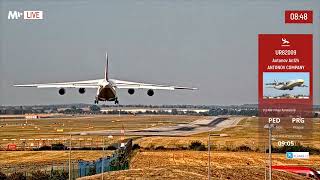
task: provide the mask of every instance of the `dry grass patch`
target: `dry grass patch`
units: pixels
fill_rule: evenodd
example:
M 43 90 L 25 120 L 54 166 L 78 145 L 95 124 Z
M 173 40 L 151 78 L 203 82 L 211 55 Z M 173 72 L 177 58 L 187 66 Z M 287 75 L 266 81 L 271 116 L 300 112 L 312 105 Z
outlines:
M 22 164 L 49 164 L 53 162 L 64 162 L 68 161 L 69 155 L 69 151 L 0 151 L 0 166 L 3 165 L 8 165 L 12 166 Z M 103 153 L 102 151 L 72 151 L 72 152 L 71 156 L 72 160 L 84 160 L 88 161 L 95 160 L 102 157 Z M 105 151 L 104 155 L 111 155 L 113 151 Z

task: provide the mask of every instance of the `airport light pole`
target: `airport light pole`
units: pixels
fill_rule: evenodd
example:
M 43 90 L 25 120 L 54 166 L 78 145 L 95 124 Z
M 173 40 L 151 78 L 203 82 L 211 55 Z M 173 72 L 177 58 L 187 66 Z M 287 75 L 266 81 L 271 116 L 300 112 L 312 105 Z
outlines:
M 211 175 L 210 168 L 211 164 L 210 153 L 211 149 L 210 146 L 211 148 L 210 142 L 210 138 L 211 134 L 209 131 L 208 140 L 208 180 L 211 180 Z
M 104 164 L 105 150 L 105 140 L 103 135 L 103 147 L 102 162 L 101 170 L 102 174 L 101 179 L 104 180 Z M 109 135 L 108 138 L 111 139 L 114 137 L 111 135 Z
M 269 147 L 269 180 L 272 180 L 272 129 L 276 127 L 276 125 L 274 124 L 267 124 L 263 127 L 266 129 L 268 129 L 268 135 L 269 139 L 268 137 Z
M 70 134 L 69 137 L 70 138 L 69 145 L 69 180 L 71 180 L 71 151 L 72 141 L 72 137 L 71 132 L 72 128 L 71 127 L 69 134 Z
M 265 175 L 265 180 L 267 180 L 267 173 L 266 164 L 266 159 L 265 161 L 265 169 L 264 167 Z M 264 141 L 264 150 L 265 160 L 266 158 L 267 160 L 266 149 L 266 144 Z
M 104 180 L 104 160 L 105 146 L 105 141 L 104 136 L 102 136 L 103 140 L 103 147 L 102 151 L 103 149 L 102 159 L 101 172 L 102 174 L 101 179 Z
M 272 137 L 272 129 L 270 125 L 268 129 L 269 131 L 268 135 L 269 133 L 269 180 L 272 180 L 272 139 L 271 141 Z

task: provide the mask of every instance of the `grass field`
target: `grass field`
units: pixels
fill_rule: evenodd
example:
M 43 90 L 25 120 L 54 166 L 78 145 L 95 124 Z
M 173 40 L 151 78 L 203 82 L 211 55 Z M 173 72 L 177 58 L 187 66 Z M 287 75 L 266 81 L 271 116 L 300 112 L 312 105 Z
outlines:
M 104 174 L 104 179 L 121 180 L 146 180 L 144 179 L 153 180 L 167 179 L 174 180 L 207 180 L 208 178 L 206 169 L 202 167 L 185 166 L 181 166 L 177 167 L 168 166 L 168 167 L 159 168 L 133 169 L 121 171 L 116 171 Z M 265 173 L 263 168 L 241 167 L 237 167 L 233 168 L 229 168 L 217 169 L 211 171 L 211 179 L 216 180 L 225 180 L 229 179 L 234 180 L 259 180 L 264 179 Z M 273 172 L 272 179 L 277 180 L 304 180 L 307 178 L 293 174 L 289 174 L 284 172 Z M 78 180 L 101 180 L 101 174 L 97 175 L 81 178 Z
M 147 168 L 152 168 L 168 166 L 172 166 L 187 165 L 192 166 L 207 167 L 208 163 L 208 155 L 207 151 L 150 151 L 146 152 L 139 152 L 134 158 L 131 163 L 131 167 L 134 169 Z M 211 166 L 214 168 L 229 168 L 245 166 L 258 167 L 262 167 L 264 166 L 266 154 L 262 153 L 250 152 L 221 152 L 211 151 Z M 290 164 L 301 165 L 314 165 L 318 164 L 320 167 L 320 156 L 318 155 L 311 156 L 309 160 L 290 160 L 290 162 L 286 159 L 284 154 L 273 154 L 273 161 L 274 165 L 286 165 Z
M 132 161 L 130 166 L 130 170 L 106 173 L 105 175 L 105 179 L 134 179 L 138 178 L 145 179 L 207 179 L 208 153 L 199 151 L 156 151 L 152 152 L 138 152 Z M 211 152 L 211 174 L 213 179 L 238 179 L 240 180 L 255 179 L 259 180 L 264 178 L 265 174 L 264 167 L 265 154 L 261 153 L 247 152 Z M 299 176 L 275 171 L 273 174 L 273 179 L 281 180 L 304 179 Z M 292 164 L 307 165 L 311 166 L 320 162 L 320 156 L 311 156 L 310 161 L 306 160 L 295 160 L 291 161 Z M 281 165 L 288 164 L 283 154 L 274 154 L 274 164 Z M 101 179 L 100 175 L 83 178 L 89 180 Z
M 245 145 L 250 147 L 254 149 L 258 147 L 263 148 L 264 145 L 258 143 L 267 141 L 267 136 L 259 131 L 263 130 L 259 126 L 258 122 L 258 118 L 244 117 L 237 126 L 229 128 L 224 129 L 221 131 L 215 132 L 211 132 L 212 136 L 210 141 L 212 145 L 213 144 L 220 146 L 232 147 L 236 147 L 241 145 Z M 208 133 L 202 133 L 191 136 L 183 137 L 145 137 L 137 139 L 134 143 L 139 143 L 139 145 L 145 148 L 152 147 L 162 146 L 170 148 L 182 147 L 186 147 L 193 141 L 199 141 L 206 145 L 208 144 Z M 300 142 L 302 145 L 311 146 L 315 147 L 320 148 L 320 141 L 319 137 L 320 135 L 320 131 L 317 131 L 320 127 L 319 119 L 314 119 L 313 128 L 314 130 L 309 132 Z M 273 146 L 277 146 L 277 140 L 273 141 Z M 220 134 L 224 134 L 228 136 L 219 136 Z
M 123 127 L 125 130 L 134 129 L 141 129 L 150 127 L 174 125 L 181 123 L 187 123 L 201 118 L 205 118 L 207 117 L 195 116 L 149 115 L 134 116 L 130 115 L 93 115 L 89 116 L 70 117 L 70 116 L 63 118 L 53 118 L 32 120 L 28 120 L 28 125 L 24 126 L 25 120 L 23 119 L 4 119 L 0 120 L 0 148 L 5 148 L 7 143 L 12 143 L 21 144 L 20 138 L 26 139 L 27 143 L 29 138 L 35 139 L 52 138 L 52 141 L 47 143 L 59 143 L 57 142 L 67 143 L 69 139 L 68 132 L 90 131 L 99 130 L 121 130 Z M 211 137 L 211 143 L 220 146 L 225 146 L 234 147 L 244 145 L 254 148 L 258 147 L 260 141 L 268 139 L 266 137 L 262 137 L 258 130 L 260 130 L 257 118 L 248 117 L 244 117 L 237 126 L 225 129 L 218 132 L 211 132 L 214 136 Z M 187 147 L 192 141 L 200 141 L 207 146 L 208 140 L 208 132 L 196 135 L 184 137 L 160 137 L 155 136 L 149 137 L 134 137 L 135 139 L 134 143 L 138 143 L 143 148 L 162 146 L 168 148 Z M 101 146 L 103 141 L 102 137 L 96 136 L 73 136 L 73 144 L 78 146 L 85 145 Z M 320 131 L 314 131 L 304 138 L 301 144 L 313 146 L 320 148 L 320 138 L 316 138 L 320 136 Z M 319 119 L 314 119 L 314 129 L 320 129 Z M 121 137 L 115 137 L 111 140 L 109 138 L 107 143 L 115 143 L 119 141 Z M 57 132 L 58 129 L 63 129 L 65 132 Z M 227 136 L 219 136 L 219 134 L 227 134 Z M 277 141 L 273 141 L 274 145 L 276 146 Z M 56 142 L 54 138 L 60 139 Z M 3 139 L 7 139 L 7 141 L 3 141 Z
M 67 162 L 69 157 L 69 151 L 0 151 L 0 168 L 2 164 L 3 165 L 7 165 L 34 164 L 49 164 L 53 161 L 57 163 L 63 162 Z M 98 159 L 104 155 L 106 156 L 112 154 L 112 151 L 105 151 L 104 153 L 101 151 L 72 151 L 71 158 L 73 160 L 82 160 L 89 161 Z
M 174 125 L 181 123 L 187 123 L 204 117 L 196 116 L 144 115 L 133 116 L 131 115 L 93 115 L 89 116 L 77 116 L 61 118 L 52 118 L 44 119 L 28 120 L 28 124 L 24 126 L 25 120 L 23 119 L 0 119 L 0 146 L 9 143 L 2 140 L 7 138 L 10 143 L 10 139 L 49 138 L 54 138 L 67 139 L 70 137 L 65 133 L 72 132 L 102 130 L 121 130 L 123 127 L 125 130 L 136 129 L 142 129 L 152 127 Z M 229 135 L 226 137 L 212 136 L 212 142 L 223 145 L 235 145 L 245 144 L 249 146 L 255 146 L 261 138 L 259 131 L 260 130 L 257 118 L 243 117 L 243 120 L 235 127 L 225 129 L 219 132 L 212 132 L 213 135 L 225 134 Z M 187 137 L 143 137 L 136 141 L 138 143 L 145 148 L 150 145 L 155 146 L 162 145 L 166 147 L 179 146 L 184 146 L 195 140 L 197 140 L 207 144 L 207 140 L 208 132 Z M 319 131 L 314 131 L 309 133 L 309 135 L 304 137 L 302 143 L 308 145 L 320 147 Z M 313 125 L 313 129 L 319 129 L 320 127 L 319 119 L 315 119 Z M 96 137 L 85 137 L 88 138 L 100 139 Z M 57 132 L 57 130 L 63 130 L 65 132 Z
M 0 133 L 0 138 L 15 138 L 21 136 L 29 135 L 29 134 L 33 136 L 39 134 L 59 134 L 56 129 L 64 129 L 64 132 L 73 132 L 93 130 L 111 130 L 122 129 L 123 126 L 126 130 L 135 129 L 139 129 L 144 128 L 161 126 L 168 125 L 173 125 L 179 123 L 187 123 L 195 120 L 201 118 L 198 116 L 174 116 L 148 115 L 150 116 L 139 115 L 135 116 L 131 115 L 91 115 L 89 116 L 78 116 L 62 118 L 53 118 L 41 119 L 27 120 L 28 124 L 24 125 L 26 121 L 25 119 L 1 119 L 0 121 L 1 131 L 6 133 Z
M 204 117 L 196 116 L 151 116 L 109 115 L 94 115 L 92 116 L 87 116 L 45 119 L 29 120 L 28 125 L 24 125 L 25 119 L 0 119 L 0 145 L 4 146 L 14 138 L 18 140 L 22 138 L 26 139 L 31 138 L 59 138 L 68 140 L 69 136 L 66 132 L 90 131 L 99 130 L 121 130 L 124 126 L 124 129 L 142 129 L 150 127 L 173 125 L 181 123 L 187 123 Z M 208 154 L 204 151 L 144 151 L 138 152 L 131 163 L 130 170 L 125 171 L 113 172 L 105 174 L 106 179 L 134 179 L 205 179 L 207 174 L 207 164 Z M 215 179 L 246 179 L 250 177 L 257 179 L 264 179 L 264 164 L 265 154 L 252 152 L 232 152 L 212 151 L 212 174 Z M 219 132 L 212 132 L 211 143 L 217 145 L 233 147 L 232 146 L 246 145 L 253 148 L 257 147 L 258 142 L 264 137 L 259 136 L 259 126 L 257 118 L 249 117 L 243 117 L 242 121 L 236 126 L 231 128 L 225 129 Z M 31 151 L 5 152 L 3 150 L 0 154 L 0 164 L 4 163 L 13 165 L 20 162 L 27 163 L 45 163 L 53 161 L 65 161 L 68 157 L 68 153 L 61 151 Z M 191 142 L 196 141 L 200 141 L 207 146 L 208 139 L 208 133 L 202 133 L 196 135 L 184 137 L 164 137 L 160 136 L 144 137 L 134 137 L 134 143 L 138 143 L 143 148 L 163 146 L 167 148 L 171 148 L 188 147 Z M 274 154 L 274 163 L 279 165 L 286 164 L 291 164 L 308 165 L 319 169 L 320 161 L 320 156 L 313 156 L 308 160 L 286 160 L 284 154 Z M 72 158 L 77 159 L 92 160 L 101 157 L 101 151 L 74 151 Z M 307 145 L 311 145 L 320 148 L 320 132 L 315 130 L 300 143 Z M 274 175 L 275 179 L 302 179 L 297 176 L 276 172 Z M 90 138 L 97 143 L 102 143 L 102 138 L 98 136 L 76 136 L 75 138 Z M 314 119 L 314 129 L 320 129 L 319 119 Z M 114 137 L 109 143 L 117 142 L 122 137 Z M 72 143 L 89 143 L 75 140 Z M 57 129 L 64 129 L 64 132 L 57 132 Z M 98 175 L 90 178 L 92 179 L 99 178 Z M 218 136 L 224 134 L 228 136 Z M 3 139 L 9 139 L 4 142 Z
M 6 146 L 6 144 L 11 143 L 21 144 L 20 139 L 37 139 L 48 138 L 69 139 L 68 132 L 90 131 L 97 130 L 119 130 L 123 129 L 127 130 L 132 129 L 140 129 L 159 126 L 174 125 L 180 123 L 187 123 L 200 118 L 199 116 L 146 116 L 140 115 L 136 116 L 130 115 L 92 115 L 88 116 L 79 116 L 60 118 L 53 118 L 30 120 L 25 125 L 26 119 L 7 119 L 4 117 L 0 121 L 0 146 Z M 75 138 L 90 138 L 94 141 L 102 142 L 101 137 L 93 136 L 72 137 Z M 114 137 L 114 142 L 120 139 L 118 138 Z M 57 130 L 63 130 L 63 132 L 57 132 Z M 58 143 L 56 141 L 51 143 Z

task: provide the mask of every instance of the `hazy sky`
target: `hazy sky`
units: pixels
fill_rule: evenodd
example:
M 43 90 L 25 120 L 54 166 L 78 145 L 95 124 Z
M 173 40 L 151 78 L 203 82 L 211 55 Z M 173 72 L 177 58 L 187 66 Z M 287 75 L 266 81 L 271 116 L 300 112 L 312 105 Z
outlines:
M 118 79 L 156 83 L 198 87 L 201 90 L 195 92 L 185 91 L 168 92 L 162 91 L 156 91 L 154 97 L 148 97 L 143 89 L 131 96 L 124 90 L 120 90 L 119 99 L 121 104 L 232 104 L 257 103 L 258 64 L 257 37 L 259 33 L 314 33 L 314 102 L 319 105 L 319 20 L 320 0 L 303 1 L 299 0 L 267 1 L 238 0 L 202 1 L 141 1 L 81 1 L 71 0 L 63 2 L 51 1 L 28 1 L 0 0 L 0 105 L 41 104 L 74 103 L 93 103 L 96 90 L 90 90 L 84 95 L 80 95 L 76 89 L 67 89 L 66 95 L 60 96 L 57 89 L 13 88 L 12 84 L 38 83 L 81 80 L 103 78 L 105 50 L 110 54 L 110 74 L 112 78 Z M 314 9 L 314 25 L 289 25 L 284 24 L 283 14 L 285 9 Z M 8 10 L 44 10 L 44 21 L 7 20 Z

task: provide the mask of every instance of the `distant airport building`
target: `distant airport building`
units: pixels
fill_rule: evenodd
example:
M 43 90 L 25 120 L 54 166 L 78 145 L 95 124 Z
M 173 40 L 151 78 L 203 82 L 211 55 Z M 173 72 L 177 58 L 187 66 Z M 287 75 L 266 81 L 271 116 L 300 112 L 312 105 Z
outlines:
M 25 117 L 25 119 L 38 119 L 41 117 L 38 115 L 30 114 L 26 114 Z
M 103 113 L 105 112 L 106 113 L 118 111 L 125 112 L 129 114 L 146 113 L 148 112 L 153 113 L 171 113 L 174 111 L 185 114 L 189 112 L 194 113 L 204 113 L 209 112 L 209 109 L 194 109 L 176 108 L 120 108 L 122 109 L 116 108 L 107 108 L 99 110 Z
M 50 114 L 25 114 L 25 119 L 33 119 L 48 118 L 52 118 L 61 116 L 61 114 L 56 113 L 52 113 Z

